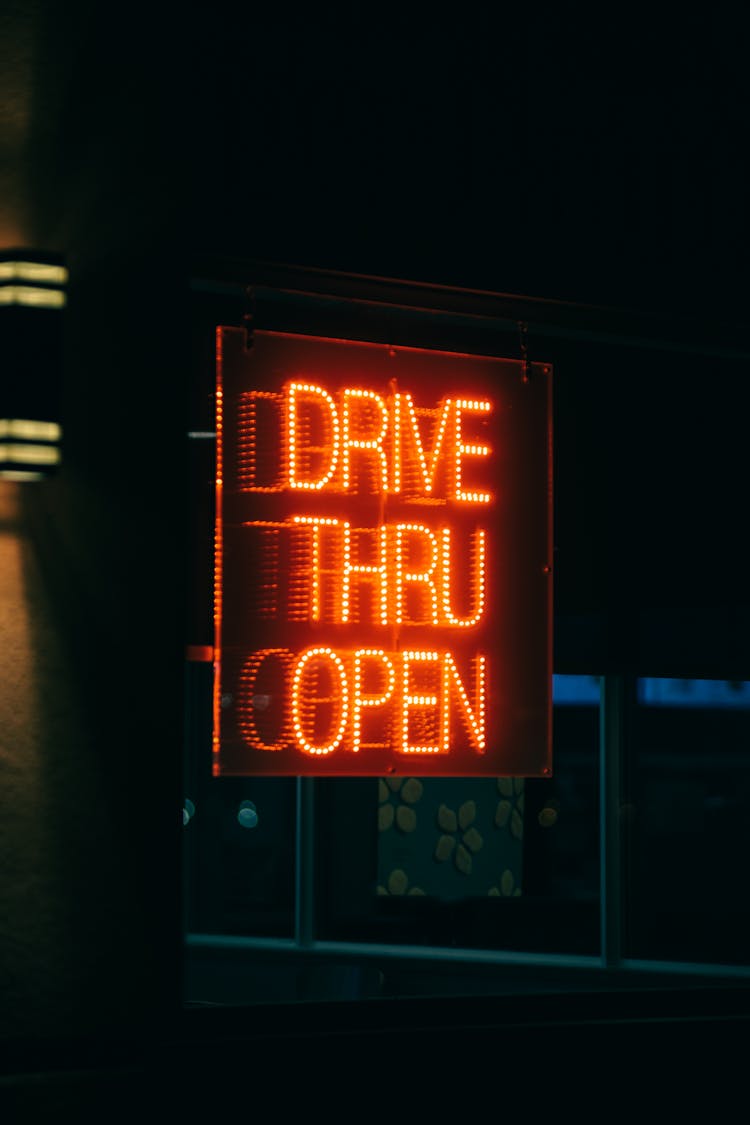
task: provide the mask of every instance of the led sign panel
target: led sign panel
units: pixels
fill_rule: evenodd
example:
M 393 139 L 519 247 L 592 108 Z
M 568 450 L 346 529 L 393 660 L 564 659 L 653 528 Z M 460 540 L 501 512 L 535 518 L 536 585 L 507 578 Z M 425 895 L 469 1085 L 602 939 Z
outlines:
M 217 473 L 215 545 L 214 766 L 215 775 L 543 775 L 551 771 L 551 370 L 493 357 L 258 331 L 248 349 L 244 330 L 223 326 L 217 334 Z

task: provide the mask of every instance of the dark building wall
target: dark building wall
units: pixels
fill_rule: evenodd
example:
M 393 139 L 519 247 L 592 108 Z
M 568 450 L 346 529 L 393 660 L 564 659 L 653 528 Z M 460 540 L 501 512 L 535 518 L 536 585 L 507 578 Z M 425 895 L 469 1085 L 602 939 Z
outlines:
M 739 29 L 699 14 L 637 22 L 627 14 L 573 19 L 568 9 L 531 16 L 522 7 L 506 5 L 490 14 L 368 12 L 342 20 L 319 13 L 301 21 L 276 8 L 203 24 L 190 64 L 198 92 L 191 135 L 203 138 L 203 150 L 192 147 L 194 242 L 260 257 L 599 304 L 706 312 L 744 312 L 742 265 L 747 233 L 742 146 L 746 134 L 742 64 L 744 38 Z M 219 192 L 222 207 L 205 206 Z
M 63 469 L 57 478 L 35 486 L 9 485 L 7 541 L 16 561 L 2 577 L 13 628 L 3 646 L 2 712 L 8 778 L 2 786 L 3 885 L 2 958 L 10 999 L 0 1007 L 3 1035 L 30 1037 L 144 1033 L 179 996 L 179 790 L 183 637 L 182 466 L 184 431 L 185 334 L 180 321 L 183 280 L 175 261 L 180 176 L 160 113 L 169 95 L 171 66 L 141 29 L 115 29 L 92 4 L 63 9 L 42 4 L 25 13 L 30 56 L 23 90 L 27 112 L 23 143 L 16 146 L 9 242 L 61 252 L 70 271 L 63 349 L 47 361 L 60 365 Z

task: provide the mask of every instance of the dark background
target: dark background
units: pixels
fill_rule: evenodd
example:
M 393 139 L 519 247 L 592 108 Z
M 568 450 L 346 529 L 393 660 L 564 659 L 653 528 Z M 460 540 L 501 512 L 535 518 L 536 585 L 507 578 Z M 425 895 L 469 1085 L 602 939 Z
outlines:
M 96 5 L 79 0 L 62 11 L 48 3 L 10 5 L 6 37 L 8 179 L 35 238 L 71 249 L 70 232 L 102 224 L 100 255 L 124 248 L 166 249 L 189 256 L 206 251 L 554 298 L 733 318 L 744 313 L 743 272 L 747 235 L 745 28 L 704 12 L 638 19 L 631 13 L 577 16 L 566 10 L 531 14 L 511 5 L 461 13 L 392 11 L 387 7 L 348 12 L 253 6 L 240 13 L 221 3 L 198 15 L 146 21 L 138 11 L 114 21 Z
M 180 1002 L 179 828 L 187 514 L 184 441 L 190 366 L 189 279 L 204 258 L 243 257 L 640 311 L 677 321 L 678 350 L 569 353 L 557 367 L 559 611 L 563 631 L 584 619 L 622 639 L 638 610 L 672 621 L 662 657 L 639 655 L 640 639 L 599 647 L 613 663 L 636 659 L 655 672 L 747 674 L 745 510 L 747 173 L 746 34 L 708 9 L 660 23 L 630 14 L 575 15 L 566 8 L 537 16 L 515 7 L 416 14 L 248 7 L 241 16 L 223 5 L 161 19 L 146 9 L 119 9 L 79 1 L 7 5 L 1 18 L 0 231 L 5 246 L 30 245 L 64 254 L 71 272 L 61 373 L 64 471 L 30 495 L 6 526 L 22 543 L 27 570 L 17 600 L 27 626 L 19 643 L 33 673 L 35 726 L 14 747 L 35 770 L 4 785 L 2 959 L 6 985 L 0 1028 L 9 1045 L 65 1036 L 149 1036 Z M 680 629 L 693 645 L 690 668 L 673 666 Z M 11 716 L 20 705 L 6 678 L 1 706 Z M 702 612 L 712 644 L 696 640 L 694 621 Z M 551 357 L 532 333 L 533 359 Z M 20 817 L 24 802 L 47 815 Z

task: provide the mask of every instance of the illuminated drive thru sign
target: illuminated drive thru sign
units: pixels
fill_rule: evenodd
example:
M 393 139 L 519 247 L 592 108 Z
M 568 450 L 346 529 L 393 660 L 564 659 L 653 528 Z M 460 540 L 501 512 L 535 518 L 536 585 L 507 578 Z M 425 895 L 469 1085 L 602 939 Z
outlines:
M 224 326 L 217 333 L 217 465 L 215 547 L 214 770 L 215 775 L 542 775 L 551 772 L 551 369 L 490 357 L 256 330 L 249 349 L 243 329 Z

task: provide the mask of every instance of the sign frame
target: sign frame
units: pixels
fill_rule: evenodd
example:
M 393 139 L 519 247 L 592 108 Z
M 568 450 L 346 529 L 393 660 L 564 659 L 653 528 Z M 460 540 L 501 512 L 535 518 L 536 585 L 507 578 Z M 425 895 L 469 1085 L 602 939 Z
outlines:
M 332 338 L 315 333 L 281 331 L 275 328 L 257 330 L 249 337 L 244 330 L 231 325 L 221 325 L 216 333 L 220 346 L 217 356 L 217 470 L 215 586 L 214 687 L 213 710 L 214 776 L 380 776 L 390 774 L 420 776 L 549 776 L 551 772 L 552 602 L 552 371 L 548 364 L 526 364 L 519 360 L 486 353 L 484 349 L 474 352 L 448 351 L 440 347 L 415 347 L 410 344 L 386 344 L 378 340 Z M 448 752 L 439 737 L 432 736 L 431 747 L 439 747 L 437 753 L 414 754 L 409 736 L 390 745 L 387 753 L 365 753 L 361 747 L 358 752 L 344 749 L 346 739 L 343 735 L 332 751 L 329 747 L 324 753 L 309 753 L 311 747 L 319 749 L 324 745 L 311 734 L 309 738 L 297 739 L 297 744 L 271 750 L 248 745 L 248 737 L 240 738 L 241 752 L 237 754 L 237 721 L 232 716 L 237 713 L 238 683 L 236 672 L 232 683 L 228 679 L 226 621 L 226 551 L 227 453 L 232 447 L 226 443 L 227 397 L 227 341 L 231 352 L 231 364 L 243 366 L 250 373 L 269 339 L 292 341 L 298 350 L 306 347 L 309 351 L 336 348 L 350 356 L 354 353 L 376 357 L 377 363 L 385 366 L 414 363 L 421 366 L 447 363 L 470 368 L 484 365 L 497 376 L 502 371 L 505 378 L 514 385 L 513 403 L 506 403 L 501 413 L 506 421 L 511 417 L 518 419 L 523 412 L 523 403 L 535 396 L 541 407 L 541 425 L 537 417 L 534 433 L 535 462 L 530 455 L 526 462 L 517 448 L 514 465 L 515 475 L 534 496 L 533 537 L 532 557 L 524 564 L 536 608 L 533 636 L 526 639 L 523 660 L 533 666 L 534 700 L 530 707 L 528 692 L 519 692 L 518 711 L 535 712 L 525 739 L 536 746 L 531 755 L 518 746 L 511 752 L 506 744 L 499 754 L 494 741 L 480 752 L 475 737 L 474 754 L 459 752 L 451 741 Z M 433 649 L 429 636 L 418 643 L 424 647 L 417 649 L 414 642 L 398 643 L 394 649 L 362 642 L 358 651 L 377 650 L 381 655 L 372 658 L 371 674 L 376 664 L 389 676 L 393 653 L 438 651 L 442 654 L 439 661 L 427 661 L 440 666 L 440 685 L 446 695 L 450 687 L 458 700 L 458 710 L 471 717 L 472 707 L 469 697 L 472 690 L 465 687 L 468 677 L 466 661 L 460 668 L 458 660 L 449 661 L 445 654 L 453 651 L 445 647 Z M 319 659 L 323 664 L 327 661 L 342 685 L 352 679 L 352 646 L 343 650 L 347 654 L 339 664 L 329 653 L 339 653 L 341 646 L 334 647 L 336 623 L 329 621 L 329 635 L 316 644 L 307 644 L 306 653 L 314 647 L 321 650 Z M 283 394 L 284 380 L 288 387 L 296 378 L 297 384 L 321 387 L 320 376 L 308 374 L 316 365 L 303 360 L 296 370 L 308 370 L 307 385 L 287 371 L 279 383 L 277 366 L 277 390 L 255 386 L 254 390 L 272 394 Z M 368 692 L 360 692 L 359 714 L 368 718 L 378 709 L 377 695 L 385 696 L 383 685 L 371 685 Z M 400 393 L 411 396 L 411 403 L 421 401 L 420 410 L 428 410 L 423 401 L 425 389 L 429 386 L 433 393 L 440 382 L 427 376 Z M 405 684 L 410 668 L 405 674 L 403 666 L 394 670 L 395 678 L 402 684 L 400 713 L 404 714 L 403 696 L 408 695 L 416 716 L 420 705 L 412 700 L 419 698 L 419 688 L 411 696 Z M 506 591 L 505 602 L 517 636 L 521 634 L 523 627 L 523 612 Z M 461 443 L 465 463 L 474 470 L 483 468 L 482 457 L 470 452 L 472 442 Z M 293 644 L 276 643 L 285 629 L 271 629 L 272 642 L 263 645 L 264 649 L 285 649 L 290 653 L 294 653 Z M 340 487 L 325 497 L 324 511 L 332 512 L 342 502 L 342 491 Z M 374 436 L 367 428 L 372 422 L 363 424 L 370 435 L 370 452 L 364 456 L 377 459 L 385 448 L 378 451 Z M 317 502 L 324 498 L 325 487 L 318 489 L 297 489 L 295 497 L 315 494 Z M 401 534 L 392 530 L 406 522 L 398 517 L 389 521 L 388 536 Z M 453 509 L 467 504 L 465 497 L 459 498 L 460 488 L 454 488 Z M 497 694 L 493 668 L 490 664 L 490 681 L 486 689 L 493 697 Z M 358 389 L 369 391 L 383 403 L 386 395 L 364 384 Z M 497 726 L 488 721 L 486 733 L 493 741 L 497 734 Z M 360 456 L 353 444 L 358 438 L 350 438 L 350 461 Z M 433 707 L 433 729 L 438 711 L 444 715 L 443 702 Z M 273 496 L 271 502 L 274 506 L 283 498 L 284 488 Z M 430 542 L 424 531 L 411 533 L 414 538 Z M 464 396 L 457 400 L 454 392 L 454 401 L 474 402 L 487 401 Z M 311 671 L 318 657 L 312 655 L 304 666 Z M 468 411 L 469 428 L 477 421 L 476 412 Z M 372 706 L 372 711 L 364 711 L 363 696 L 370 696 L 367 706 Z M 276 742 L 259 737 L 258 742 L 267 747 Z M 509 667 L 509 641 L 505 638 L 506 663 Z M 429 526 L 422 519 L 414 521 L 415 526 L 423 528 Z M 323 516 L 319 508 L 317 518 L 334 520 L 336 515 Z M 402 376 L 400 386 L 406 387 L 409 378 Z M 383 469 L 386 477 L 393 471 L 390 465 Z M 425 697 L 434 698 L 437 692 L 428 690 Z M 323 537 L 324 533 L 316 524 L 315 534 Z M 308 747 L 300 751 L 300 741 L 307 741 Z M 446 524 L 441 529 L 443 542 L 446 537 Z M 499 622 L 493 620 L 490 625 L 497 631 Z M 287 463 L 285 470 L 288 484 L 290 468 Z M 417 432 L 424 434 L 424 429 L 417 422 Z M 255 621 L 255 632 L 260 633 L 260 623 Z M 343 497 L 351 510 L 351 497 Z M 303 668 L 300 681 L 303 685 L 306 673 Z M 265 692 L 251 692 L 250 695 L 265 696 Z M 395 623 L 389 620 L 384 627 L 388 629 Z M 439 593 L 445 603 L 444 586 Z M 358 388 L 352 386 L 352 401 Z M 338 386 L 337 393 L 345 392 L 346 388 Z M 516 532 L 520 526 L 516 510 Z M 446 411 L 437 404 L 431 409 Z M 234 739 L 229 733 L 234 723 Z M 351 623 L 339 621 L 338 627 Z M 482 694 L 475 690 L 474 700 Z M 444 403 L 448 396 L 444 394 L 440 402 Z M 393 381 L 390 373 L 385 383 Z M 263 627 L 264 635 L 267 631 L 267 621 Z M 348 697 L 352 698 L 352 690 L 348 688 Z M 460 377 L 457 373 L 454 377 L 460 384 Z M 369 440 L 359 438 L 366 446 Z M 365 661 L 360 659 L 360 672 Z M 351 519 L 339 522 L 352 524 Z M 477 706 L 472 710 L 476 719 Z M 423 496 L 418 499 L 423 502 L 428 498 Z M 429 592 L 429 584 L 422 583 Z M 287 488 L 289 494 L 296 490 Z M 245 393 L 253 387 L 245 387 Z M 463 394 L 458 384 L 456 389 Z

